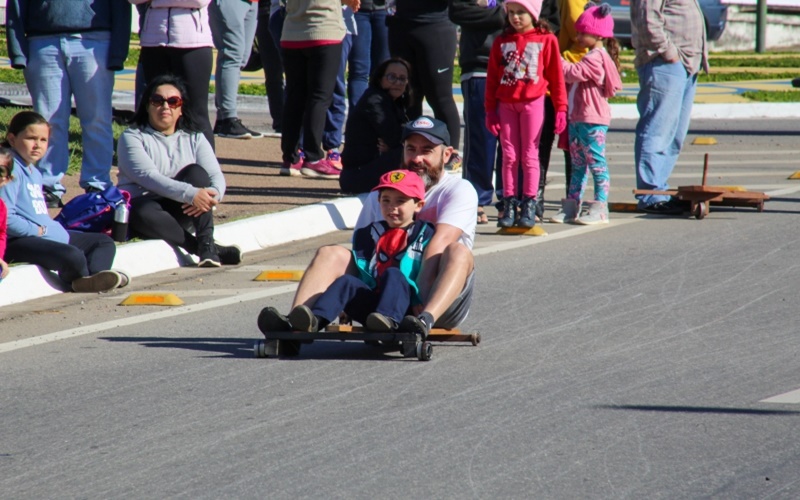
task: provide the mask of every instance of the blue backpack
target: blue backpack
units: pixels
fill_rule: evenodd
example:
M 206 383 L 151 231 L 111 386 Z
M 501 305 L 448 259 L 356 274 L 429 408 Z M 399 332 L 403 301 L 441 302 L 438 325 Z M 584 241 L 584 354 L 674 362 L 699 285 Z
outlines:
M 65 229 L 86 232 L 110 232 L 113 223 L 114 215 L 117 206 L 124 204 L 129 207 L 130 194 L 126 191 L 121 191 L 115 186 L 111 186 L 101 192 L 90 192 L 77 196 L 64 205 L 61 211 L 55 218 Z

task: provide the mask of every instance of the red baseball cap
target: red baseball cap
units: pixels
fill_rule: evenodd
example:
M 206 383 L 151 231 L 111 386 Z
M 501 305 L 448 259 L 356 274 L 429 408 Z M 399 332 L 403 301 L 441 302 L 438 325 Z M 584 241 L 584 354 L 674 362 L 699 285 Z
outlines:
M 423 180 L 416 174 L 409 170 L 395 170 L 382 175 L 377 186 L 371 190 L 374 191 L 387 188 L 396 190 L 411 198 L 423 200 L 425 196 L 425 188 Z

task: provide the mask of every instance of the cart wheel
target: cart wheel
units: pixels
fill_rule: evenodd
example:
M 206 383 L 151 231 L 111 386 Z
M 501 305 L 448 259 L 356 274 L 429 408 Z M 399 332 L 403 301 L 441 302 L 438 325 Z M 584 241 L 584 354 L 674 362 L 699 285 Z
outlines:
M 480 343 L 481 339 L 481 335 L 478 333 L 476 333 L 471 335 L 471 341 L 473 346 L 477 346 Z
M 698 202 L 693 211 L 693 215 L 695 216 L 697 220 L 701 220 L 706 216 L 707 212 L 706 205 L 702 202 Z
M 431 342 L 426 341 L 417 344 L 417 356 L 420 361 L 430 361 L 432 354 L 432 346 Z
M 259 340 L 254 343 L 253 351 L 254 349 L 254 356 L 257 358 L 262 358 L 266 357 L 265 350 L 265 343 L 263 340 Z

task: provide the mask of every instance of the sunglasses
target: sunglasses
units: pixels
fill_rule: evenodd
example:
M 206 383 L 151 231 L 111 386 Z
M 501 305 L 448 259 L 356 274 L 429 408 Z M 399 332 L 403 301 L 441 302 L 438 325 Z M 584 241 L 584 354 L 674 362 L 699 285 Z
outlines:
M 400 76 L 393 73 L 388 73 L 384 75 L 384 78 L 386 78 L 388 82 L 392 84 L 399 83 L 404 85 L 408 82 L 408 78 L 404 76 Z
M 156 107 L 161 107 L 166 102 L 170 109 L 175 109 L 182 106 L 183 101 L 180 97 L 174 96 L 167 98 L 157 94 L 155 94 L 150 97 L 149 103 Z
M 6 165 L 0 165 L 0 179 L 9 178 L 11 178 L 11 172 L 10 174 L 11 169 Z

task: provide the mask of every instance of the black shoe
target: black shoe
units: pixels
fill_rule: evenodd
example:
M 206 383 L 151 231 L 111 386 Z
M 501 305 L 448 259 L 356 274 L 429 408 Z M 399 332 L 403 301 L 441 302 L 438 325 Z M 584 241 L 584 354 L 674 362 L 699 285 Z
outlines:
M 242 253 L 240 248 L 236 245 L 230 246 L 223 246 L 216 243 L 216 250 L 219 257 L 219 262 L 223 265 L 239 265 L 242 261 Z
M 514 197 L 507 197 L 503 199 L 503 216 L 498 218 L 497 226 L 503 228 L 513 227 L 516 221 L 518 202 Z
M 197 266 L 200 267 L 221 267 L 220 257 L 217 251 L 217 246 L 212 242 L 200 243 L 198 252 L 199 260 Z
M 397 331 L 399 324 L 391 318 L 377 312 L 372 312 L 367 317 L 365 323 L 367 330 L 374 332 L 392 332 Z
M 416 317 L 412 315 L 406 315 L 400 323 L 398 330 L 407 333 L 419 334 L 423 340 L 427 338 L 432 327 L 432 323 L 429 319 L 424 317 L 425 313 L 419 317 Z
M 239 118 L 218 119 L 214 127 L 214 134 L 222 137 L 242 139 L 259 138 L 264 136 L 261 133 L 251 130 L 244 126 Z
M 535 224 L 535 213 L 534 215 L 535 205 L 536 201 L 531 198 L 525 198 L 520 204 L 520 214 L 519 219 L 517 222 L 520 227 L 527 228 L 533 228 Z
M 44 191 L 44 196 L 46 203 L 47 208 L 63 208 L 64 205 L 60 197 L 56 194 L 52 192 L 48 191 Z
M 257 324 L 260 331 L 265 335 L 270 332 L 288 332 L 292 330 L 292 326 L 288 318 L 280 313 L 278 310 L 273 307 L 266 307 L 261 310 L 257 320 Z
M 298 305 L 290 312 L 287 319 L 289 320 L 293 331 L 308 332 L 315 332 L 319 331 L 319 322 L 317 318 L 313 313 L 310 308 L 304 305 Z
M 652 204 L 645 206 L 642 211 L 649 214 L 658 215 L 680 215 L 684 213 L 685 209 L 684 203 L 672 197 L 670 200 L 656 202 Z

